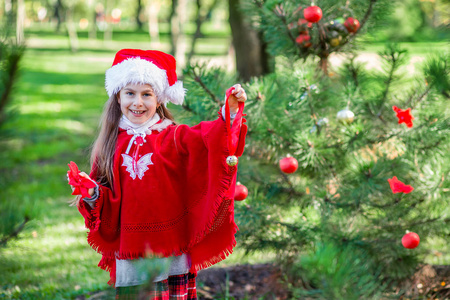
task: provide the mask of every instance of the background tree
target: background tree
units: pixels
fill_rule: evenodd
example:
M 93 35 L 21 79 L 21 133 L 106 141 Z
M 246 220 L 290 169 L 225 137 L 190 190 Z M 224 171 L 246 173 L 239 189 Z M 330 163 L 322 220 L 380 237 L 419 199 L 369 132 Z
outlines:
M 236 69 L 241 79 L 247 82 L 253 76 L 260 76 L 269 73 L 273 71 L 273 62 L 266 49 L 266 45 L 262 39 L 260 33 L 252 27 L 251 21 L 248 17 L 248 15 L 243 13 L 240 7 L 241 0 L 229 0 L 229 21 L 232 34 L 232 41 L 235 51 Z
M 4 141 L 10 138 L 12 133 L 4 130 L 3 126 L 6 120 L 14 115 L 10 108 L 10 104 L 13 98 L 13 89 L 18 75 L 19 67 L 19 63 L 23 55 L 25 49 L 23 45 L 12 41 L 9 35 L 11 28 L 6 24 L 1 24 L 2 29 L 0 39 L 0 138 Z M 0 194 L 0 217 L 2 221 L 0 225 L 0 247 L 5 246 L 9 240 L 17 236 L 23 229 L 26 224 L 34 213 L 29 214 L 29 203 L 11 203 L 4 194 Z M 0 190 L 3 190 L 7 181 L 4 173 L 0 178 Z M 3 143 L 0 147 L 0 151 L 5 151 Z

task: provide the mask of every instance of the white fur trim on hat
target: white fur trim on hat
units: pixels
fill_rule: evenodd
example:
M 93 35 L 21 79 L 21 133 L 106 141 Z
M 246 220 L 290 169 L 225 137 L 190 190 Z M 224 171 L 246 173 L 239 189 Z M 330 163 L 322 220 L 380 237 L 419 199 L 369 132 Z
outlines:
M 181 81 L 177 81 L 171 87 L 169 85 L 165 69 L 161 69 L 151 62 L 140 58 L 129 58 L 113 66 L 105 72 L 105 87 L 109 97 L 117 93 L 128 84 L 150 84 L 155 92 L 159 102 L 164 104 L 170 101 L 175 104 L 182 104 L 185 96 L 185 90 Z

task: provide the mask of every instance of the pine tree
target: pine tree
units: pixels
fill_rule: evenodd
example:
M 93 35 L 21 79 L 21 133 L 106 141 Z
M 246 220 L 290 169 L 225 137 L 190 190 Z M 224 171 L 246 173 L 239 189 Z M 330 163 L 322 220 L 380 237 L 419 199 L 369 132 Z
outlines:
M 379 54 L 383 70 L 369 70 L 350 55 L 348 61 L 340 68 L 324 77 L 323 69 L 317 70 L 317 53 L 312 52 L 302 55 L 296 43 L 292 42 L 286 27 L 292 20 L 283 21 L 280 17 L 280 9 L 294 13 L 301 3 L 284 1 L 281 9 L 278 1 L 258 2 L 261 24 L 273 55 L 277 55 L 277 67 L 274 73 L 255 79 L 244 85 L 249 99 L 245 106 L 249 127 L 246 150 L 240 160 L 238 180 L 247 186 L 250 192 L 246 202 L 236 204 L 236 216 L 239 227 L 238 243 L 248 251 L 273 251 L 286 274 L 287 282 L 294 298 L 306 297 L 320 299 L 375 299 L 394 294 L 394 287 L 412 275 L 427 253 L 427 249 L 422 245 L 414 249 L 405 249 L 400 241 L 407 230 L 418 233 L 423 243 L 430 239 L 448 239 L 450 234 L 449 199 L 449 145 L 450 117 L 448 108 L 449 82 L 449 57 L 444 55 L 429 58 L 423 68 L 423 73 L 412 80 L 404 74 L 404 67 L 408 52 L 393 44 Z M 195 122 L 215 116 L 218 108 L 222 103 L 223 91 L 237 79 L 217 68 L 209 69 L 197 65 L 186 69 L 185 84 L 189 91 L 185 106 L 185 121 Z M 327 15 L 335 18 L 340 12 L 335 1 L 321 1 L 325 10 L 323 24 L 313 26 L 311 35 L 329 22 Z M 279 160 L 289 154 L 298 161 L 299 167 L 295 173 L 285 174 L 279 169 Z M 389 182 L 395 177 L 415 189 L 411 192 L 392 193 Z M 353 2 L 361 8 L 374 3 L 371 11 L 380 13 L 382 1 L 361 1 Z M 411 125 L 406 119 L 401 124 L 397 114 L 409 109 L 414 118 Z M 394 298 L 405 292 L 397 289 Z M 335 48 L 340 51 L 350 51 L 345 48 Z

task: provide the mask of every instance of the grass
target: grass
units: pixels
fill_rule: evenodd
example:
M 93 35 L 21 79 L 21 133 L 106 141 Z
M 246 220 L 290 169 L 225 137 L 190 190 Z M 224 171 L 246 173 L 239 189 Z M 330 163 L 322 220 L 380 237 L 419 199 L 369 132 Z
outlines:
M 31 31 L 27 33 L 30 44 L 22 63 L 21 76 L 15 91 L 14 105 L 10 108 L 19 112 L 3 129 L 12 133 L 10 137 L 1 141 L 0 145 L 9 150 L 0 152 L 1 187 L 1 196 L 12 204 L 20 203 L 34 218 L 16 240 L 12 241 L 0 251 L 0 298 L 13 299 L 70 299 L 98 290 L 112 290 L 107 286 L 108 274 L 96 267 L 101 257 L 86 244 L 86 232 L 82 218 L 74 207 L 67 205 L 71 198 L 65 175 L 68 161 L 73 160 L 84 170 L 89 169 L 87 156 L 96 131 L 98 121 L 106 95 L 104 88 L 104 71 L 110 66 L 115 50 L 126 47 L 147 48 L 147 33 L 116 32 L 112 42 L 89 41 L 86 34 L 80 34 L 80 52 L 70 53 L 66 36 L 46 31 Z M 224 55 L 229 44 L 229 36 L 220 33 L 218 37 L 201 40 L 199 52 L 210 57 Z M 270 256 L 261 253 L 247 257 L 243 257 L 243 250 L 239 249 L 219 266 L 240 263 L 255 263 L 270 260 Z M 169 49 L 166 43 L 162 50 Z M 370 51 L 376 51 L 373 45 Z

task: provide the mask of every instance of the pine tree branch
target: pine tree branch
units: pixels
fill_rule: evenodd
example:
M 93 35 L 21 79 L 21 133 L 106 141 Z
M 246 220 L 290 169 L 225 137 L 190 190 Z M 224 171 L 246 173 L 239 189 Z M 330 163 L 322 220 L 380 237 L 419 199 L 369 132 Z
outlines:
M 287 24 L 286 15 L 286 14 L 282 6 L 283 5 L 277 5 L 277 6 L 273 12 L 276 16 L 280 18 L 285 28 L 289 38 L 292 42 L 295 47 L 297 53 L 301 58 L 301 54 L 300 45 L 296 42 L 296 38 L 294 37 L 289 29 L 289 25 Z
M 414 109 L 425 97 L 430 91 L 433 86 L 433 83 L 432 83 L 428 85 L 428 86 L 423 93 L 419 95 L 419 96 L 414 103 L 413 105 L 412 103 L 413 97 L 410 97 L 410 98 L 407 103 L 406 106 L 407 107 L 411 106 L 411 109 Z
M 390 87 L 394 79 L 394 75 L 396 70 L 398 66 L 398 62 L 399 58 L 395 56 L 395 51 L 394 53 L 391 49 L 390 57 L 391 55 L 391 68 L 390 68 L 388 77 L 385 83 L 386 87 L 382 95 L 381 104 L 380 103 L 380 108 L 376 116 L 385 123 L 387 122 L 382 118 L 382 110 L 383 112 L 385 101 L 386 103 L 388 92 L 389 94 Z
M 0 247 L 6 246 L 7 242 L 11 240 L 13 238 L 17 237 L 19 233 L 23 230 L 26 224 L 26 223 L 30 221 L 30 219 L 28 216 L 24 216 L 24 221 L 13 231 L 7 236 L 0 240 Z
M 192 72 L 194 76 L 194 80 L 199 83 L 199 84 L 205 91 L 210 97 L 210 98 L 220 106 L 224 105 L 223 104 L 214 94 L 206 85 L 202 80 L 195 70 L 195 68 L 192 68 L 191 72 Z

